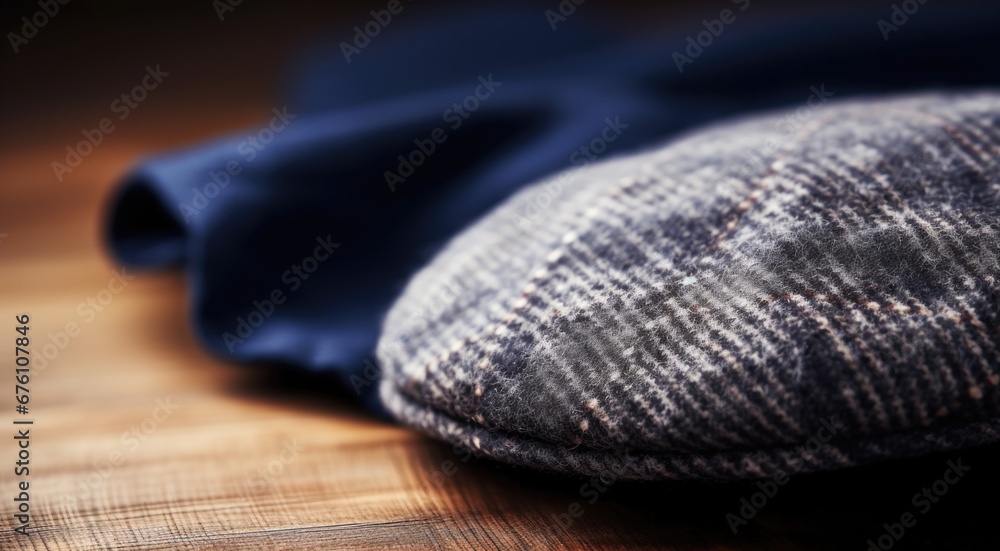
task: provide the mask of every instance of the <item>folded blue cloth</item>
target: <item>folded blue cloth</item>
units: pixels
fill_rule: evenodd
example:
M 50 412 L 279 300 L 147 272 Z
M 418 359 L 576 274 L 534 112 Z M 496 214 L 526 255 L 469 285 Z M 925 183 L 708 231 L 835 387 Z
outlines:
M 446 241 L 520 187 L 553 172 L 651 144 L 696 124 L 748 110 L 806 101 L 817 89 L 839 97 L 864 92 L 923 87 L 990 85 L 1000 80 L 996 8 L 968 12 L 927 3 L 887 40 L 877 24 L 884 10 L 753 23 L 735 2 L 736 20 L 679 69 L 674 53 L 686 53 L 688 34 L 675 34 L 649 42 L 621 41 L 587 30 L 582 19 L 562 22 L 555 31 L 539 11 L 473 10 L 438 20 L 399 17 L 347 63 L 339 41 L 315 45 L 290 77 L 291 89 L 260 128 L 141 161 L 118 188 L 111 205 L 106 231 L 112 252 L 126 266 L 152 269 L 183 265 L 190 280 L 194 331 L 210 351 L 234 361 L 276 363 L 336 374 L 372 404 L 376 403 L 370 363 L 383 316 L 408 280 Z

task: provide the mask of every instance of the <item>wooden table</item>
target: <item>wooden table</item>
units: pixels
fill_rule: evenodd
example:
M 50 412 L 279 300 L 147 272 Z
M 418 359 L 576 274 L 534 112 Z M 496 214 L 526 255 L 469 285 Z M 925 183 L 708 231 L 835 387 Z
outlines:
M 280 549 L 425 548 L 512 549 L 538 548 L 783 549 L 864 549 L 912 507 L 911 496 L 941 476 L 949 459 L 959 458 L 973 469 L 909 529 L 895 548 L 994 549 L 999 448 L 993 447 L 830 474 L 793 478 L 735 535 L 726 519 L 758 490 L 754 484 L 616 483 L 594 498 L 587 481 L 527 471 L 466 457 L 413 431 L 371 418 L 323 382 L 225 363 L 207 356 L 190 335 L 185 281 L 181 273 L 137 275 L 121 288 L 99 237 L 104 204 L 114 181 L 141 155 L 261 121 L 272 106 L 265 89 L 281 58 L 271 50 L 259 50 L 251 60 L 255 72 L 242 71 L 252 31 L 228 21 L 221 27 L 205 1 L 181 52 L 167 46 L 180 40 L 172 23 L 146 30 L 112 26 L 118 43 L 91 35 L 104 27 L 56 19 L 5 68 L 16 84 L 17 100 L 3 100 L 8 109 L 0 158 L 0 329 L 6 390 L 1 390 L 0 498 L 4 504 L 1 549 Z M 50 167 L 79 136 L 107 113 L 109 103 L 147 64 L 161 60 L 173 75 L 61 183 Z M 15 414 L 14 362 L 15 314 L 29 313 L 33 355 L 59 350 L 31 373 L 29 416 Z M 30 536 L 15 534 L 17 439 L 14 418 L 30 418 Z M 242 6 L 247 21 L 261 23 L 269 12 Z M 121 47 L 127 34 L 148 34 L 135 48 Z M 100 312 L 88 310 L 90 299 L 106 302 Z M 305 26 L 311 15 L 303 5 L 297 16 Z M 278 43 L 295 29 L 274 31 Z M 79 333 L 69 336 L 66 324 L 76 324 Z M 73 94 L 58 86 L 76 82 Z

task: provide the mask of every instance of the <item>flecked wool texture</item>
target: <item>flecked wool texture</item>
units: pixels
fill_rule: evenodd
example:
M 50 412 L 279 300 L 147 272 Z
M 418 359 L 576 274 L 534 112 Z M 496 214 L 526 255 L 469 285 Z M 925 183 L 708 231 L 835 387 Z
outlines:
M 617 479 L 749 479 L 826 470 L 977 445 L 1000 440 L 1000 94 L 974 92 L 809 103 L 787 111 L 713 125 L 653 150 L 584 167 L 528 186 L 456 238 L 413 279 L 386 318 L 378 351 L 382 401 L 402 422 L 482 456 L 522 466 Z

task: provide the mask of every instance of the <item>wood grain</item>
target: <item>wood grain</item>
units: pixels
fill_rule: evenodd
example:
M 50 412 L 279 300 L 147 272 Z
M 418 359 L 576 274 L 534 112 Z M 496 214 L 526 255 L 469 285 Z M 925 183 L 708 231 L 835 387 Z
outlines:
M 937 457 L 839 473 L 794 479 L 738 534 L 732 535 L 726 517 L 757 489 L 751 484 L 613 484 L 591 504 L 593 493 L 581 490 L 587 481 L 530 472 L 472 459 L 407 429 L 369 417 L 328 384 L 273 370 L 229 365 L 206 356 L 190 335 L 184 279 L 178 273 L 137 275 L 93 320 L 79 314 L 77 307 L 106 288 L 116 267 L 108 262 L 97 237 L 102 205 L 110 183 L 130 160 L 133 151 L 109 149 L 77 187 L 57 189 L 38 172 L 45 156 L 28 153 L 3 155 L 3 180 L 30 183 L 4 189 L 0 253 L 0 341 L 14 338 L 14 314 L 29 312 L 35 355 L 72 321 L 82 328 L 56 356 L 32 375 L 31 536 L 13 533 L 14 442 L 4 435 L 0 487 L 7 522 L 0 539 L 2 549 L 361 549 L 384 548 L 505 549 L 546 548 L 769 549 L 864 548 L 865 539 L 882 534 L 881 524 L 906 511 L 909 495 L 938 477 L 946 458 Z M 989 467 L 1000 455 L 994 447 L 956 454 L 974 465 L 976 481 L 957 488 L 918 528 L 910 544 L 959 540 L 972 549 L 990 523 L 976 503 L 999 486 Z M 14 418 L 13 377 L 8 380 L 0 418 Z M 177 406 L 169 415 L 156 411 L 158 399 Z M 136 426 L 144 439 L 124 436 Z M 2 360 L 12 371 L 13 356 Z
M 231 365 L 207 356 L 189 333 L 186 286 L 180 273 L 138 275 L 91 321 L 77 307 L 106 288 L 114 270 L 100 242 L 100 224 L 110 187 L 139 156 L 255 122 L 272 108 L 259 76 L 277 67 L 279 56 L 263 46 L 292 43 L 287 37 L 307 25 L 312 12 L 288 10 L 300 20 L 278 28 L 272 40 L 258 41 L 252 22 L 267 22 L 271 12 L 247 5 L 239 15 L 251 23 L 219 25 L 205 1 L 191 9 L 205 19 L 191 29 L 177 25 L 142 30 L 149 39 L 133 42 L 134 55 L 118 41 L 95 47 L 96 28 L 122 39 L 137 31 L 128 26 L 73 25 L 69 8 L 17 61 L 17 82 L 28 82 L 42 70 L 77 83 L 73 96 L 61 87 L 23 88 L 20 108 L 4 125 L 20 130 L 0 142 L 0 238 L 0 355 L 5 375 L 0 382 L 0 497 L 3 516 L 0 549 L 96 550 L 121 549 L 862 549 L 910 507 L 911 495 L 940 477 L 948 459 L 961 458 L 973 470 L 907 533 L 900 547 L 927 549 L 995 549 L 994 519 L 1000 479 L 994 469 L 1000 450 L 992 447 L 835 473 L 793 478 L 734 535 L 726 518 L 759 489 L 753 484 L 615 483 L 594 498 L 587 481 L 512 468 L 468 457 L 417 433 L 365 414 L 326 382 L 290 376 L 282 370 Z M 30 312 L 34 354 L 74 322 L 82 328 L 49 363 L 32 374 L 31 523 L 28 538 L 14 533 L 15 460 L 13 354 L 14 314 Z M 84 126 L 98 121 L 135 68 L 161 59 L 177 73 L 64 182 L 57 182 L 49 166 Z M 79 61 L 52 47 L 59 31 L 91 55 Z M 231 68 L 238 56 L 255 65 L 244 73 Z M 175 53 L 178 36 L 196 47 Z M 122 72 L 117 81 L 86 78 L 91 70 L 107 79 Z M 32 103 L 31 95 L 44 88 L 47 95 Z M 177 405 L 167 416 L 158 402 Z M 126 436 L 135 426 L 144 438 Z M 214 79 L 222 66 L 228 79 Z

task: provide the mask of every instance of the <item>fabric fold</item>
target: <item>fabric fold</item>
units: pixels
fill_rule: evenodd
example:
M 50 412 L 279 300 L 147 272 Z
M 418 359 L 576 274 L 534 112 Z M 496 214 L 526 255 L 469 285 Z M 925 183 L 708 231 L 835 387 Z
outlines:
M 886 43 L 878 32 L 874 10 L 773 22 L 766 37 L 750 19 L 735 22 L 681 72 L 671 56 L 686 47 L 684 32 L 648 39 L 614 37 L 590 30 L 582 16 L 552 29 L 537 10 L 473 9 L 434 20 L 402 17 L 348 63 L 335 40 L 314 45 L 290 73 L 291 90 L 255 128 L 139 162 L 112 196 L 106 229 L 112 254 L 126 266 L 152 270 L 182 265 L 191 287 L 191 315 L 197 337 L 217 356 L 243 362 L 272 362 L 335 375 L 374 405 L 373 354 L 383 316 L 411 276 L 452 237 L 524 185 L 627 152 L 646 148 L 697 124 L 749 110 L 805 101 L 812 87 L 825 85 L 838 98 L 862 92 L 920 86 L 965 86 L 997 83 L 996 33 L 976 31 L 996 24 L 996 8 L 971 12 L 928 5 Z M 914 68 L 913 60 L 932 56 L 941 63 Z

